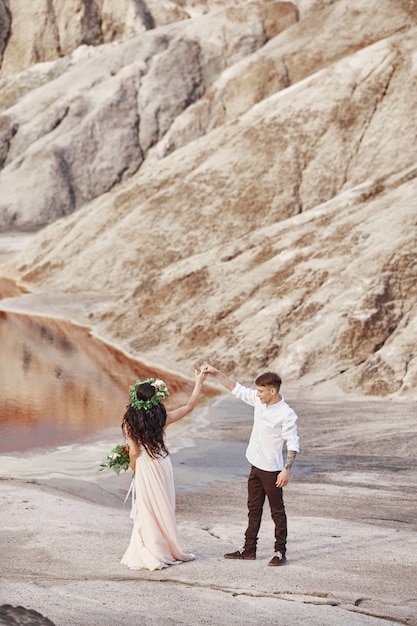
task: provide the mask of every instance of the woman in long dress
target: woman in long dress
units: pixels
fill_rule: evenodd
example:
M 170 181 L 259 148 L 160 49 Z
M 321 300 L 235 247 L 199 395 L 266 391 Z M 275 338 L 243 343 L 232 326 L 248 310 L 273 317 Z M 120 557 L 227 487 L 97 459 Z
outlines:
M 130 468 L 134 471 L 132 514 L 134 525 L 129 545 L 121 561 L 131 569 L 147 569 L 152 571 L 195 559 L 194 555 L 183 552 L 180 544 L 175 515 L 175 492 L 171 460 L 164 442 L 164 432 L 167 426 L 183 418 L 194 409 L 206 374 L 195 371 L 195 387 L 186 404 L 172 411 L 167 412 L 163 403 L 164 397 L 169 395 L 165 382 L 155 379 L 138 380 L 130 389 L 130 402 L 123 419 L 122 428 L 129 445 Z

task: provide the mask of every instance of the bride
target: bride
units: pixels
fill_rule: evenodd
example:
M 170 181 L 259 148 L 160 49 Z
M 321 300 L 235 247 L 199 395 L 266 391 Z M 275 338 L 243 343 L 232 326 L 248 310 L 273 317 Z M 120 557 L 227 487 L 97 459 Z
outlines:
M 194 560 L 194 555 L 184 553 L 180 544 L 175 515 L 175 492 L 171 460 L 164 442 L 164 431 L 167 426 L 183 418 L 194 409 L 206 374 L 195 370 L 195 385 L 193 391 L 186 404 L 172 411 L 167 412 L 163 403 L 164 398 L 169 395 L 168 389 L 163 381 L 152 378 L 136 382 L 130 389 L 130 403 L 123 418 L 122 428 L 129 445 L 129 467 L 134 471 L 132 515 L 134 524 L 129 546 L 120 562 L 132 569 L 147 569 L 151 571 L 164 568 L 180 562 Z

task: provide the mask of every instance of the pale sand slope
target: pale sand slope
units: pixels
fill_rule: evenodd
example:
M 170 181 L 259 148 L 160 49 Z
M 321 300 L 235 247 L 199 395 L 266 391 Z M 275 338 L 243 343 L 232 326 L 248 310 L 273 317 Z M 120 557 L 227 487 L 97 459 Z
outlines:
M 158 572 L 132 572 L 119 564 L 132 530 L 128 507 L 121 506 L 128 478 L 101 473 L 98 482 L 85 481 L 82 493 L 75 481 L 54 478 L 46 486 L 17 480 L 1 480 L 1 603 L 19 604 L 38 610 L 55 622 L 56 626 L 113 626 L 199 624 L 216 625 L 238 625 L 379 626 L 390 624 L 417 624 L 417 524 L 414 407 L 410 404 L 376 401 L 309 401 L 291 391 L 287 396 L 300 415 L 300 431 L 303 447 L 285 495 L 290 531 L 287 565 L 281 568 L 266 567 L 272 553 L 272 524 L 266 508 L 256 562 L 225 561 L 222 554 L 241 545 L 246 521 L 246 476 L 248 467 L 243 455 L 250 428 L 250 409 L 231 398 L 223 398 L 210 407 L 207 426 L 197 434 L 194 445 L 171 455 L 176 475 L 178 520 L 184 548 L 195 553 L 197 560 Z M 90 500 L 70 494 L 73 490 L 86 495 Z M 106 499 L 117 506 L 102 504 Z

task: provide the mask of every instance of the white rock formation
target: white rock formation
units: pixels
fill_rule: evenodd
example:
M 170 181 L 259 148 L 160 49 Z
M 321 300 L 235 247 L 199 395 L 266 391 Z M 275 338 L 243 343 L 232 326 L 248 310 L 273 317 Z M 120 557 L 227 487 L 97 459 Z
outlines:
M 416 143 L 417 115 L 415 107 L 417 10 L 415 2 L 306 1 L 295 3 L 259 2 L 181 2 L 188 19 L 155 28 L 124 42 L 82 48 L 53 63 L 41 64 L 3 81 L 0 90 L 7 102 L 1 118 L 0 220 L 3 227 L 32 228 L 64 216 L 41 231 L 27 249 L 3 266 L 2 274 L 16 277 L 36 292 L 67 292 L 82 300 L 84 292 L 103 294 L 102 304 L 91 310 L 87 319 L 105 335 L 137 355 L 189 369 L 190 362 L 209 359 L 237 377 L 252 378 L 262 369 L 279 369 L 285 379 L 310 385 L 332 380 L 346 391 L 378 395 L 416 396 L 417 366 L 413 345 L 416 323 Z
M 0 122 L 0 228 L 37 228 L 73 211 L 88 201 L 105 193 L 137 171 L 150 147 L 162 138 L 178 115 L 201 96 L 225 68 L 262 46 L 268 38 L 296 19 L 295 7 L 285 2 L 280 25 L 271 25 L 265 1 L 248 3 L 236 10 L 224 9 L 193 20 L 186 20 L 150 31 L 127 41 L 96 47 L 86 46 L 79 48 L 64 60 L 39 64 L 19 77 L 4 80 L 0 87 L 0 100 L 5 102 Z M 283 3 L 267 0 L 272 7 Z

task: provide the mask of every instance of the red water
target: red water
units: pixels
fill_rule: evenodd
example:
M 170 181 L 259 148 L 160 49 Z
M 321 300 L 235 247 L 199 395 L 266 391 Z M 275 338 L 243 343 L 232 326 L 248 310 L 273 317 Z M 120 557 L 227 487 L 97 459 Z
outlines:
M 120 425 L 125 408 L 128 403 L 128 387 L 137 378 L 152 376 L 161 377 L 166 381 L 171 394 L 166 404 L 169 409 L 171 403 L 177 406 L 190 392 L 193 383 L 160 369 L 150 367 L 129 357 L 124 353 L 92 336 L 88 328 L 72 324 L 67 321 L 0 311 L 0 454 L 48 446 L 54 447 L 86 439 L 95 432 Z

